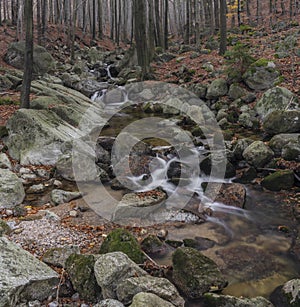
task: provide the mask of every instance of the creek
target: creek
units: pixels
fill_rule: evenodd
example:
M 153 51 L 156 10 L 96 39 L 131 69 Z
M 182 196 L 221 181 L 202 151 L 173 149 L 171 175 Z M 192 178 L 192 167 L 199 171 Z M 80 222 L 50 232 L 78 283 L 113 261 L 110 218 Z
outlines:
M 205 215 L 204 220 L 199 221 L 195 215 L 186 212 L 176 215 L 165 217 L 168 233 L 167 240 L 172 241 L 182 241 L 186 239 L 192 239 L 199 242 L 209 242 L 208 246 L 200 248 L 202 253 L 214 260 L 229 281 L 229 284 L 222 293 L 236 296 L 255 297 L 260 295 L 268 298 L 276 287 L 293 278 L 300 278 L 300 264 L 292 256 L 290 251 L 297 226 L 290 208 L 283 202 L 284 194 L 264 191 L 257 185 L 245 185 L 247 195 L 244 208 L 239 208 L 228 206 L 218 202 L 204 202 L 205 209 L 209 209 L 213 213 Z M 193 165 L 190 158 L 195 154 L 202 158 L 206 153 L 204 145 L 194 147 L 192 156 L 185 156 L 185 161 L 179 161 L 178 156 L 170 154 L 163 156 L 157 154 L 150 164 L 151 171 L 150 178 L 144 174 L 128 177 L 135 188 L 133 192 L 143 192 L 152 190 L 158 187 L 163 190 L 174 200 L 184 189 L 193 194 L 190 202 L 199 204 L 199 209 L 205 196 L 201 184 L 210 180 L 220 182 L 231 183 L 230 179 L 219 179 L 191 173 L 189 177 L 180 190 L 168 179 L 168 172 L 172 164 L 179 162 L 183 165 Z M 146 117 L 156 116 L 152 114 L 146 114 L 136 106 L 120 112 L 115 112 L 111 118 L 107 127 L 101 131 L 101 135 L 116 137 L 125 128 L 133 122 Z M 163 252 L 152 256 L 157 263 L 171 265 L 171 256 L 174 248 L 168 246 Z M 159 151 L 168 149 L 168 144 L 158 138 L 154 137 L 145 141 L 150 143 L 153 149 Z M 121 102 L 106 103 L 107 111 L 113 113 L 114 108 L 126 103 L 128 99 L 124 88 L 119 88 L 122 98 Z M 105 101 L 106 93 L 101 93 L 100 100 Z M 108 193 L 115 193 L 109 187 L 105 187 Z M 167 224 L 171 221 L 178 221 L 177 225 Z M 99 97 L 98 93 L 93 98 Z M 118 202 L 121 198 L 119 193 Z

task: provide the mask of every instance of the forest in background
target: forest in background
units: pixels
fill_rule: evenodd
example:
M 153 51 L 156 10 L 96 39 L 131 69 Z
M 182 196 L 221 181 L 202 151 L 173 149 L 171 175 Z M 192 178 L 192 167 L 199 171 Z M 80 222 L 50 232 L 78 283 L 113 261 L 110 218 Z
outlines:
M 92 40 L 101 39 L 105 36 L 111 38 L 117 45 L 121 43 L 130 44 L 134 39 L 135 18 L 143 19 L 146 27 L 148 40 L 156 46 L 167 48 L 168 40 L 174 38 L 183 40 L 187 44 L 193 43 L 200 44 L 201 39 L 216 33 L 222 28 L 220 18 L 223 4 L 226 8 L 226 26 L 231 30 L 241 27 L 246 31 L 248 26 L 261 26 L 265 31 L 274 29 L 280 20 L 296 21 L 299 16 L 300 8 L 300 0 L 245 0 L 156 0 L 74 0 L 33 0 L 33 10 L 39 44 L 45 44 L 50 24 L 60 25 L 62 30 L 66 35 L 66 42 L 71 42 L 75 27 L 81 31 L 78 39 L 90 34 Z M 16 40 L 24 39 L 25 33 L 23 24 L 24 16 L 24 6 L 25 0 L 0 0 L 0 24 L 9 23 L 16 26 Z

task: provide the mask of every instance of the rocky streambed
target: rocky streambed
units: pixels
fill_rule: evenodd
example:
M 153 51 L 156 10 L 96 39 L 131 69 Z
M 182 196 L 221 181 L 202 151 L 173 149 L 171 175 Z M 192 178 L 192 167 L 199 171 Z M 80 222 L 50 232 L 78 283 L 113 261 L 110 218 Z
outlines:
M 119 84 L 110 91 L 102 81 L 99 67 L 94 62 L 93 71 L 77 69 L 58 77 L 45 77 L 32 82 L 32 90 L 36 95 L 30 110 L 18 110 L 3 130 L 0 177 L 1 183 L 1 246 L 0 258 L 5 268 L 0 286 L 0 302 L 5 306 L 77 305 L 112 306 L 164 306 L 194 306 L 273 306 L 290 306 L 299 300 L 299 242 L 299 107 L 296 95 L 283 88 L 273 86 L 279 74 L 266 68 L 268 89 L 253 107 L 254 95 L 236 84 L 229 85 L 225 79 L 218 79 L 208 85 L 194 85 L 190 90 L 154 81 L 121 85 L 117 69 L 112 74 L 107 66 L 105 77 Z M 255 86 L 254 75 L 248 76 L 248 87 Z M 8 259 L 18 259 L 8 266 Z M 260 72 L 264 69 L 259 65 L 256 69 Z

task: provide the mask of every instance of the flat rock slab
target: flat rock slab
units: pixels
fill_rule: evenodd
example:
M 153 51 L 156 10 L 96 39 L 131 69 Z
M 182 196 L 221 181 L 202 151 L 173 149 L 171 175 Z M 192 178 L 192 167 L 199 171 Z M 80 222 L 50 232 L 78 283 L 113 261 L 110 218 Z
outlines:
M 21 204 L 24 199 L 25 195 L 23 184 L 16 174 L 15 174 L 9 170 L 5 169 L 0 169 L 0 208 L 13 208 L 17 205 Z
M 54 293 L 59 282 L 58 274 L 45 264 L 41 262 L 29 253 L 16 245 L 4 237 L 0 237 L 0 272 L 1 276 L 0 281 L 0 306 L 6 307 L 11 306 L 18 306 L 22 301 L 44 300 L 50 295 Z

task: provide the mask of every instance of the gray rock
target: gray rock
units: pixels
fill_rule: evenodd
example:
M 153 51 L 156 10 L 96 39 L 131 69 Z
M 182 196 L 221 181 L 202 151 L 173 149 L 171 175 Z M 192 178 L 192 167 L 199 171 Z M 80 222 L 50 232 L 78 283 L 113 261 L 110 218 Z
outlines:
M 66 122 L 60 119 L 54 112 L 46 110 L 20 109 L 9 119 L 7 126 L 9 133 L 7 144 L 11 156 L 21 162 L 21 164 L 51 165 L 55 164 L 62 153 L 61 147 L 64 142 L 74 138 L 81 136 L 80 132 Z
M 244 81 L 251 89 L 256 90 L 263 90 L 268 89 L 274 86 L 278 83 L 280 74 L 278 70 L 274 67 L 273 63 L 263 59 L 261 59 L 250 65 L 250 66 L 246 72 L 243 76 Z
M 240 160 L 244 159 L 243 158 L 243 155 L 242 155 L 245 149 L 252 143 L 253 143 L 253 140 L 249 139 L 239 139 L 236 144 L 233 150 L 233 152 L 235 159 Z
M 144 276 L 142 277 L 135 277 L 129 278 L 120 283 L 117 288 L 117 295 L 118 299 L 126 305 L 132 302 L 133 297 L 140 292 L 149 292 L 155 294 L 161 298 L 170 302 L 174 305 L 178 307 L 184 307 L 184 301 L 173 284 L 168 280 L 164 278 L 161 278 L 149 276 Z
M 244 88 L 243 88 L 236 84 L 232 84 L 229 89 L 228 95 L 230 99 L 235 100 L 242 97 L 246 95 L 247 93 Z
M 5 153 L 0 153 L 0 168 L 9 169 L 11 170 L 12 169 L 12 165 L 9 159 Z
M 221 291 L 227 284 L 227 282 L 214 262 L 195 249 L 184 247 L 179 247 L 174 253 L 172 257 L 173 267 L 173 279 L 178 288 L 189 298 L 194 299 L 202 297 L 204 293 L 214 291 Z
M 208 293 L 204 295 L 204 301 L 211 307 L 273 307 L 272 303 L 266 299 L 262 297 L 248 298 L 238 298 L 233 296 L 225 295 L 220 295 L 209 293 L 208 295 Z
M 292 142 L 285 145 L 282 150 L 282 156 L 285 160 L 290 161 L 295 161 L 300 162 L 300 143 L 298 142 L 296 143 Z
M 278 110 L 285 110 L 288 106 L 290 110 L 294 107 L 294 103 L 298 101 L 297 97 L 292 92 L 287 89 L 283 87 L 277 87 L 279 86 L 272 88 L 265 92 L 259 101 L 256 103 L 255 108 L 256 112 L 263 118 L 268 114 L 273 111 Z
M 167 301 L 152 293 L 140 292 L 133 297 L 132 304 L 128 307 L 146 307 L 144 306 L 151 307 L 173 307 L 175 306 L 171 303 Z
M 51 201 L 56 205 L 57 205 L 70 202 L 70 201 L 78 198 L 82 196 L 81 192 L 74 192 L 66 191 L 58 189 L 54 189 L 51 193 Z
M 121 252 L 114 252 L 98 256 L 94 268 L 97 281 L 102 290 L 102 294 L 104 298 L 111 298 L 116 299 L 117 295 L 116 291 L 118 286 L 122 281 L 131 277 L 145 276 L 148 274 L 143 270 L 134 262 L 128 258 L 128 256 Z
M 46 187 L 41 183 L 42 184 L 33 185 L 28 188 L 26 192 L 29 193 L 35 193 L 33 194 L 43 193 L 46 189 Z
M 288 110 L 284 111 L 273 111 L 267 115 L 264 119 L 263 124 L 263 128 L 268 134 L 273 135 L 284 133 L 299 133 L 300 131 L 300 110 Z
M 116 300 L 112 299 L 106 299 L 99 302 L 99 303 L 93 306 L 94 307 L 124 307 L 124 305 L 120 302 Z
M 45 264 L 41 262 L 29 253 L 30 252 L 25 251 L 7 239 L 3 237 L 0 240 L 0 265 L 1 269 L 0 292 L 0 306 L 19 306 L 20 303 L 24 301 L 43 300 L 49 297 L 50 294 L 54 295 L 59 282 L 58 274 Z
M 25 193 L 22 182 L 21 181 L 14 173 L 9 170 L 4 169 L 0 169 L 0 208 L 13 208 L 18 205 L 21 204 L 25 197 Z
M 48 264 L 53 265 L 57 267 L 65 267 L 65 264 L 68 257 L 72 254 L 80 254 L 80 250 L 78 246 L 64 246 L 66 247 L 58 248 L 52 248 L 47 251 L 46 252 L 43 256 L 42 261 Z
M 277 288 L 271 295 L 271 300 L 275 306 L 277 306 L 296 307 L 300 305 L 300 279 L 294 279 L 287 281 L 284 285 Z
M 240 125 L 244 127 L 245 128 L 252 128 L 254 124 L 253 121 L 254 120 L 250 114 L 251 113 L 246 112 L 242 112 L 244 113 L 240 114 L 238 121 Z
M 117 222 L 124 222 L 132 220 L 139 220 L 143 221 L 148 219 L 152 213 L 154 213 L 160 208 L 162 203 L 166 198 L 166 193 L 157 190 L 153 195 L 147 195 L 140 197 L 138 193 L 129 193 L 124 195 L 122 199 L 118 204 L 113 212 L 112 221 Z
M 46 73 L 55 68 L 54 58 L 46 50 L 46 49 L 40 46 L 36 45 L 33 52 L 33 73 L 38 75 L 42 75 Z M 7 63 L 19 69 L 23 69 L 24 65 L 25 43 L 23 40 L 18 42 L 14 42 L 9 45 L 7 52 L 4 58 Z
M 13 82 L 5 75 L 0 75 L 0 89 L 1 91 L 5 91 L 11 89 L 13 86 Z
M 285 146 L 286 145 L 290 143 L 298 143 L 300 140 L 300 134 L 295 133 L 293 134 L 280 134 L 273 136 L 269 143 L 270 148 L 272 149 L 277 156 L 281 156 L 282 150 Z
M 209 99 L 216 99 L 218 98 L 226 95 L 228 91 L 228 87 L 227 83 L 225 79 L 220 78 L 213 81 L 212 82 L 208 87 L 207 90 L 206 98 Z
M 274 154 L 274 152 L 266 145 L 261 141 L 255 141 L 246 148 L 243 153 L 243 157 L 245 158 L 247 162 L 257 168 L 263 167 L 264 166 L 273 158 Z

